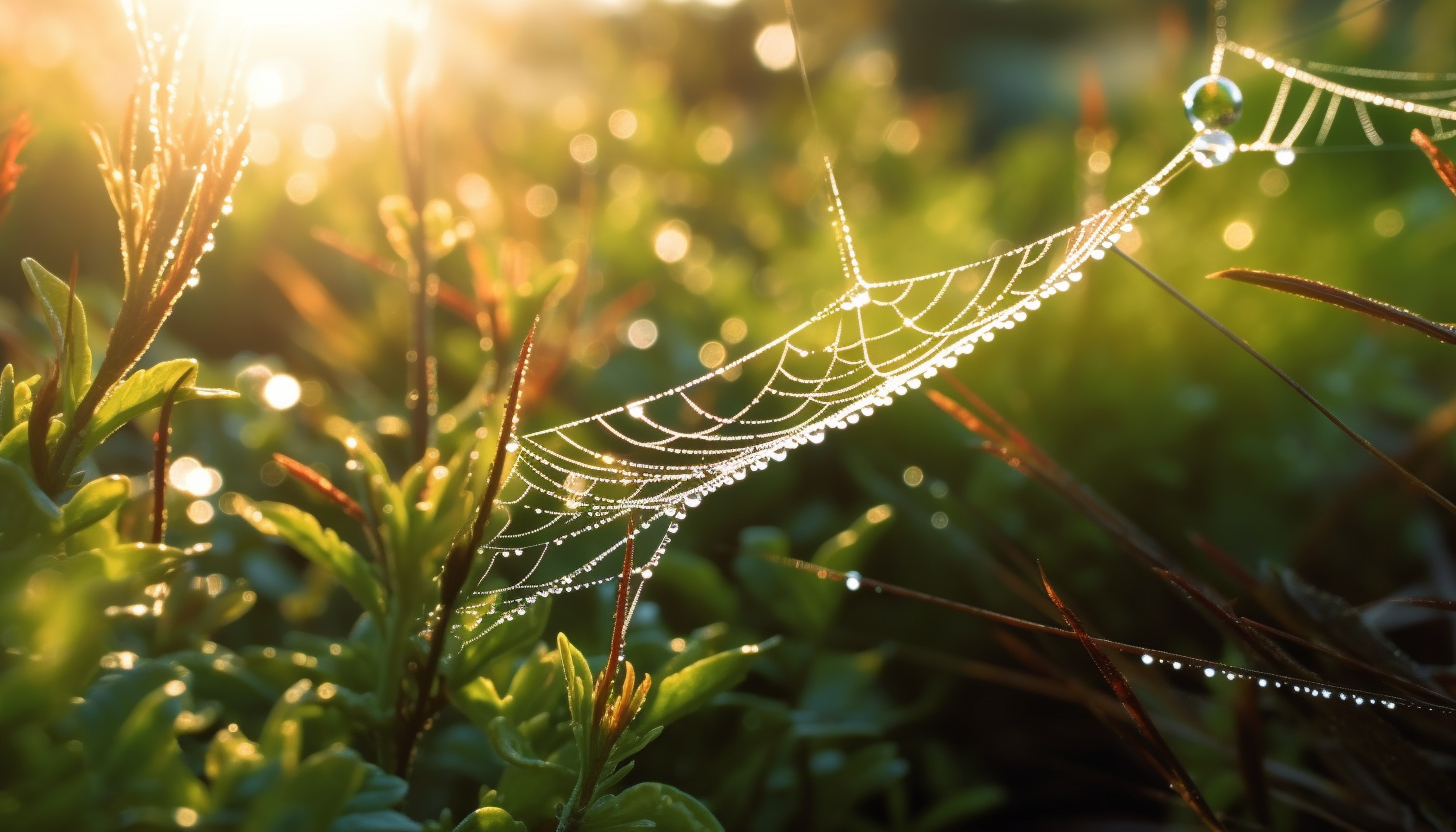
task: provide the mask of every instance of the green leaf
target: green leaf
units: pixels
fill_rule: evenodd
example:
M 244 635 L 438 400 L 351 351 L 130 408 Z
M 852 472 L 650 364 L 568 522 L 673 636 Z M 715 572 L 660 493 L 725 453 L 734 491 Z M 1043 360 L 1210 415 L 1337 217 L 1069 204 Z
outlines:
M 577 779 L 576 775 L 565 775 L 555 770 L 506 766 L 495 785 L 499 791 L 494 803 L 531 829 L 557 829 L 560 808 L 569 798 Z
M 22 420 L 0 438 L 0 459 L 22 466 L 24 470 L 29 470 L 30 464 L 28 438 L 28 420 Z
M 532 747 L 529 739 L 516 728 L 507 718 L 502 716 L 492 720 L 486 728 L 492 747 L 501 758 L 508 763 L 519 767 L 555 771 L 573 777 L 576 773 L 563 766 L 540 758 Z
M 70 536 L 104 519 L 127 502 L 131 495 L 131 481 L 127 477 L 116 475 L 94 480 L 81 488 L 62 509 L 63 535 Z
M 84 431 L 80 449 L 80 457 L 84 457 L 120 428 L 136 418 L 161 406 L 167 395 L 178 381 L 190 375 L 195 382 L 198 364 L 194 359 L 175 359 L 135 372 L 115 388 L 103 402 Z M 238 394 L 228 390 L 194 387 L 189 380 L 177 393 L 177 402 L 199 399 L 236 398 Z
M 642 783 L 627 789 L 619 795 L 604 797 L 589 809 L 580 826 L 581 832 L 623 832 L 645 828 L 654 828 L 663 832 L 722 832 L 723 827 L 706 807 L 693 797 L 673 787 L 659 783 Z
M 16 381 L 13 365 L 7 364 L 0 372 L 0 436 L 5 436 L 17 423 L 15 404 Z
M 35 260 L 27 258 L 22 261 L 22 268 L 33 292 L 40 302 L 47 325 L 56 344 L 60 345 L 61 387 L 63 410 L 69 422 L 91 382 L 92 360 L 85 310 L 79 298 L 74 298 L 67 283 L 49 272 Z
M 569 641 L 564 633 L 558 633 L 557 644 L 566 684 L 568 703 L 574 726 L 584 726 L 589 722 L 592 711 L 592 691 L 593 681 L 589 665 L 584 657 Z
M 330 529 L 324 529 L 314 516 L 291 505 L 273 502 L 253 503 L 245 501 L 239 505 L 239 514 L 262 533 L 281 537 L 312 562 L 328 570 L 369 614 L 381 621 L 384 616 L 384 591 L 367 561 L 351 546 Z
M 450 701 L 472 722 L 484 730 L 496 718 L 502 714 L 506 701 L 498 692 L 493 682 L 486 677 L 477 677 L 466 684 L 450 688 L 449 693 Z
M 185 805 L 201 807 L 206 803 L 206 790 L 188 768 L 176 739 L 175 722 L 185 703 L 186 686 L 175 678 L 146 695 L 126 717 L 106 751 L 98 776 L 113 800 L 123 799 L 131 803 L 165 804 L 169 799 L 181 801 Z
M 39 487 L 26 470 L 11 462 L 0 459 L 0 552 L 19 551 L 22 547 L 27 551 L 40 551 L 50 544 L 61 529 L 61 512 Z M 25 430 L 23 424 L 15 430 Z
M 670 603 L 673 611 L 691 616 L 690 620 L 700 623 L 732 620 L 736 617 L 738 602 L 737 594 L 716 564 L 704 557 L 690 551 L 674 551 L 671 557 L 663 559 L 656 568 L 653 580 L 660 603 Z
M 777 529 L 761 527 L 744 529 L 740 538 L 741 555 L 735 562 L 735 570 L 747 589 L 786 624 L 808 637 L 818 637 L 827 630 L 844 599 L 845 589 L 840 584 L 819 579 L 813 575 L 771 559 L 787 557 L 789 552 L 787 536 Z M 871 547 L 888 526 L 893 514 L 889 506 L 882 505 L 870 509 L 849 528 L 824 543 L 812 558 L 812 563 L 841 571 L 852 571 L 862 566 Z
M 759 653 L 776 645 L 776 638 L 757 645 L 745 645 L 739 648 L 722 652 L 696 662 L 660 681 L 654 686 L 643 712 L 637 721 L 643 730 L 666 725 L 704 706 L 715 696 L 736 686 L 744 679 Z
M 719 622 L 696 629 L 688 635 L 681 651 L 676 652 L 653 672 L 656 678 L 663 679 L 698 661 L 723 651 L 730 630 L 727 624 Z
M 106 580 L 119 581 L 159 567 L 167 566 L 198 552 L 198 549 L 181 549 L 160 544 L 128 543 L 84 552 L 67 559 L 66 563 L 78 567 L 87 562 L 99 562 Z
M 393 554 L 409 552 L 411 512 L 402 492 L 394 483 L 382 458 L 372 449 L 363 433 L 345 419 L 335 417 L 325 422 L 325 430 L 345 447 L 346 452 L 362 467 L 368 494 L 367 502 L 381 528 L 385 548 Z M 414 598 L 423 577 L 411 558 L 409 564 L 401 563 L 402 557 L 391 558 L 390 584 L 397 594 L 408 600 Z
M 516 614 L 509 620 L 497 620 L 491 629 L 472 638 L 472 631 L 482 626 L 483 616 L 472 608 L 460 612 L 461 626 L 450 629 L 447 637 L 445 674 L 449 679 L 463 682 L 477 675 L 488 662 L 538 640 L 544 631 L 549 617 L 551 606 L 549 597 L 527 606 L 524 613 Z
M 367 767 L 354 750 L 334 746 L 314 754 L 301 762 L 291 775 L 286 764 L 284 778 L 261 796 L 252 806 L 240 832 L 287 832 L 328 829 L 341 812 L 349 799 L 365 780 Z
M 490 806 L 478 809 L 471 813 L 455 828 L 453 832 L 527 832 L 527 826 L 513 819 L 509 812 L 499 807 Z
M 740 533 L 740 553 L 734 562 L 734 571 L 748 593 L 763 605 L 780 621 L 796 632 L 808 635 L 817 633 L 816 624 L 823 616 L 810 610 L 824 603 L 820 581 L 813 576 L 769 559 L 790 557 L 788 536 L 776 527 L 749 527 Z
M 345 806 L 345 813 L 359 813 L 374 812 L 394 808 L 404 799 L 408 791 L 408 783 L 400 777 L 388 774 L 376 766 L 370 764 L 365 782 Z

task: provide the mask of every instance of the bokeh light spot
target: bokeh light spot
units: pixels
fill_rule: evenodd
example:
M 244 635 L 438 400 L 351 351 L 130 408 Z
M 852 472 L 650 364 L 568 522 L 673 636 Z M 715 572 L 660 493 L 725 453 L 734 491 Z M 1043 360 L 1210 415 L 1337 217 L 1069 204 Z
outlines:
M 287 374 L 276 374 L 269 378 L 263 389 L 263 397 L 266 404 L 276 410 L 286 410 L 295 406 L 300 400 L 302 393 L 302 387 L 296 378 Z
M 786 23 L 771 24 L 761 30 L 754 44 L 755 53 L 760 63 L 766 68 L 773 71 L 784 71 L 794 64 L 797 54 L 795 40 L 791 27 Z

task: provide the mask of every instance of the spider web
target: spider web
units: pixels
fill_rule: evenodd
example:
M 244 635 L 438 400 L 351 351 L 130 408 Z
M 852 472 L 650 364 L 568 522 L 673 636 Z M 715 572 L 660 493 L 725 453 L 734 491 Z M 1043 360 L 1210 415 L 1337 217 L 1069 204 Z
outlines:
M 786 459 L 796 448 L 824 442 L 831 431 L 848 428 L 907 394 L 1080 282 L 1085 262 L 1099 259 L 1149 211 L 1149 204 L 1172 179 L 1195 162 L 1208 163 L 1198 146 L 1205 136 L 1196 137 L 1143 185 L 1079 223 L 997 256 L 918 276 L 875 281 L 860 266 L 832 167 L 826 159 L 831 219 L 848 288 L 839 298 L 784 335 L 723 366 L 665 391 L 589 417 L 512 437 L 513 461 L 499 497 L 509 519 L 477 553 L 487 561 L 480 583 L 464 608 L 467 639 L 475 638 L 544 597 L 585 589 L 618 579 L 629 514 L 636 514 L 637 585 L 632 607 L 689 512 L 710 495 Z M 1283 77 L 1259 138 L 1238 146 L 1244 152 L 1293 150 L 1324 145 L 1338 119 L 1350 110 L 1371 146 L 1384 142 L 1371 113 L 1429 116 L 1439 139 L 1456 135 L 1445 122 L 1456 122 L 1456 111 L 1420 102 L 1449 97 L 1454 91 L 1373 92 L 1343 85 L 1309 71 L 1411 83 L 1456 82 L 1456 75 L 1421 74 L 1288 62 L 1221 38 L 1213 53 L 1212 73 L 1220 74 L 1225 55 L 1247 59 L 1255 73 L 1276 73 Z M 1280 137 L 1275 139 L 1291 100 L 1305 100 Z

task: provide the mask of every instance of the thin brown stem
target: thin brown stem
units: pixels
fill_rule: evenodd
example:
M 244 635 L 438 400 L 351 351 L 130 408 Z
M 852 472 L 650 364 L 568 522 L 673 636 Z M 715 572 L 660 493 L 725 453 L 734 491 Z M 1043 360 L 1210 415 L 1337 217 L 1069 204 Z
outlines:
M 1254 358 L 1313 406 L 1333 424 L 1368 452 L 1387 465 L 1403 479 L 1451 514 L 1456 515 L 1456 505 L 1447 498 L 1367 440 L 1337 416 L 1301 385 L 1251 345 L 1199 307 L 1171 285 L 1141 263 L 1115 246 L 1113 250 L 1137 270 Z
M 441 595 L 438 614 L 429 633 L 429 651 L 425 662 L 418 666 L 416 676 L 416 699 L 413 707 L 400 707 L 397 730 L 395 770 L 401 777 L 408 772 L 417 740 L 444 702 L 444 692 L 434 693 L 449 625 L 454 616 L 460 595 L 489 522 L 504 476 L 506 458 L 515 435 L 521 391 L 529 361 L 535 330 L 534 324 L 522 345 L 502 419 L 496 449 L 489 476 L 468 535 L 457 541 L 448 554 L 440 577 Z
M 1384 700 L 1400 705 L 1449 714 L 1456 714 L 1456 707 L 1425 699 L 1406 698 L 1274 672 L 1256 671 L 1240 666 L 1093 636 L 1088 636 L 1098 647 L 1134 656 L 1148 656 L 1157 661 L 1191 669 L 1204 669 L 1228 676 L 1265 679 L 1296 691 L 1305 686 L 1369 698 L 1372 702 Z M 1020 618 L 862 576 L 855 576 L 854 580 L 861 589 L 897 596 L 980 618 L 1013 628 L 1068 639 L 1079 639 L 1075 631 Z M 845 582 L 851 578 L 847 573 L 797 559 L 769 554 L 759 554 L 763 559 L 810 573 L 821 579 Z

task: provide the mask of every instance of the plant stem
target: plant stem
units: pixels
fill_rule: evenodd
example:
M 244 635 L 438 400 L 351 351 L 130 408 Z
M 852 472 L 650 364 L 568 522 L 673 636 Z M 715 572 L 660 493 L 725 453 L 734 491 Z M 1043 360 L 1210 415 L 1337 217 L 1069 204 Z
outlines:
M 634 512 L 628 514 L 628 530 L 625 546 L 623 567 L 618 586 L 613 628 L 607 663 L 597 680 L 592 693 L 593 705 L 592 717 L 588 727 L 587 758 L 582 761 L 583 768 L 567 804 L 568 809 L 558 823 L 557 832 L 573 832 L 579 825 L 589 808 L 603 771 L 608 762 L 617 738 L 626 724 L 606 726 L 607 712 L 624 645 L 627 625 L 628 600 L 634 555 L 636 516 Z M 621 696 L 630 697 L 631 666 Z
M 396 711 L 397 722 L 394 766 L 397 774 L 403 776 L 408 772 L 417 740 L 444 701 L 444 692 L 434 692 L 447 631 L 486 529 L 504 478 L 505 460 L 515 433 L 520 397 L 536 329 L 534 323 L 522 345 L 503 413 L 495 453 L 487 482 L 468 533 L 450 548 L 441 574 L 439 614 L 431 628 L 429 639 L 429 653 L 416 672 L 416 697 L 412 707 L 400 706 Z M 403 656 L 390 656 L 387 667 L 396 666 Z M 397 696 L 397 682 L 391 691 Z
M 423 459 L 431 446 L 431 420 L 436 401 L 434 359 L 432 351 L 433 315 L 434 300 L 430 285 L 433 277 L 424 223 L 424 210 L 427 199 L 423 141 L 424 123 L 417 98 L 409 99 L 402 90 L 396 105 L 396 126 L 403 170 L 406 178 L 406 194 L 414 213 L 414 223 L 411 229 L 408 285 L 411 298 L 411 344 L 407 352 L 409 389 L 406 403 L 410 418 L 413 459 Z

